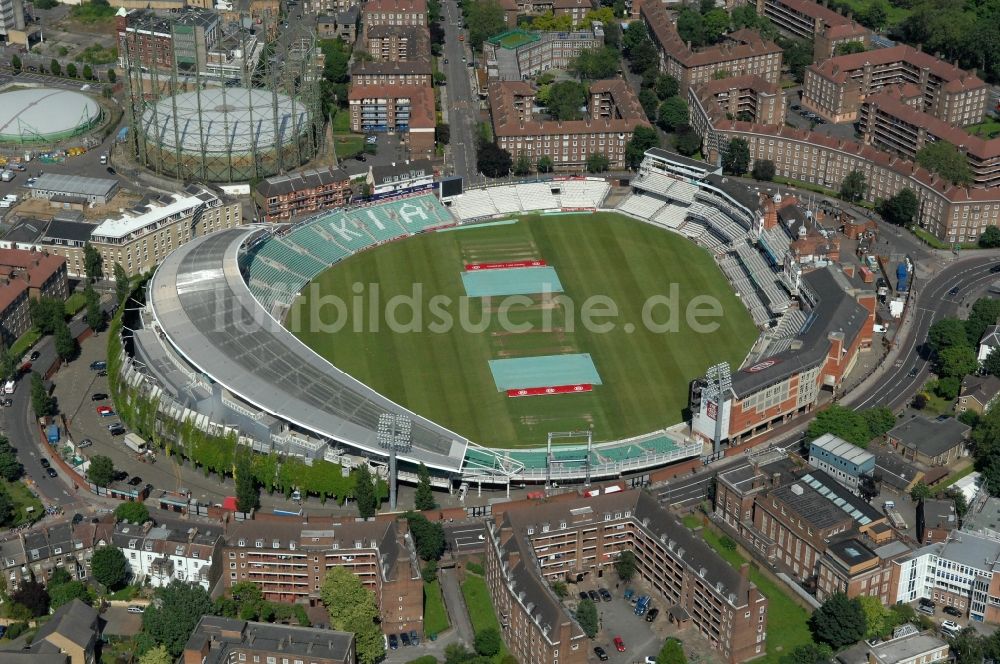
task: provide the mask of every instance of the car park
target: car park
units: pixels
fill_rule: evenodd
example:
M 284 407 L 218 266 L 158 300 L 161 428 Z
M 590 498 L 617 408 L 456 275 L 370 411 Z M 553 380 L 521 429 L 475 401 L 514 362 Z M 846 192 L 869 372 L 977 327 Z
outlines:
M 609 602 L 613 599 L 611 594 L 608 590 L 604 588 L 600 588 L 598 591 L 601 597 L 605 602 Z
M 626 648 L 625 644 L 623 640 L 620 636 L 614 636 L 614 644 L 616 648 L 619 652 L 625 652 Z
M 46 474 L 51 478 L 55 478 L 58 476 L 56 470 L 53 468 L 50 467 L 46 468 Z
M 608 661 L 609 657 L 607 653 L 602 646 L 599 646 L 594 647 L 594 652 L 597 657 L 601 661 Z

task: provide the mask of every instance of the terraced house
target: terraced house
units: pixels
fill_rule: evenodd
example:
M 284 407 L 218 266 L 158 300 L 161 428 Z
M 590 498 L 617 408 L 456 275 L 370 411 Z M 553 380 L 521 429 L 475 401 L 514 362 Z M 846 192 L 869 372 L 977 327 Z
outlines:
M 532 501 L 496 507 L 487 527 L 486 579 L 503 628 L 503 636 L 512 653 L 524 664 L 575 664 L 587 661 L 587 642 L 579 625 L 551 590 L 550 582 L 609 573 L 621 550 L 634 551 L 639 576 L 654 589 L 653 603 L 665 607 L 675 623 L 692 625 L 716 649 L 721 660 L 735 664 L 761 656 L 766 650 L 768 601 L 748 578 L 748 565 L 735 570 L 645 491 L 632 490 L 589 497 L 563 496 L 543 502 Z

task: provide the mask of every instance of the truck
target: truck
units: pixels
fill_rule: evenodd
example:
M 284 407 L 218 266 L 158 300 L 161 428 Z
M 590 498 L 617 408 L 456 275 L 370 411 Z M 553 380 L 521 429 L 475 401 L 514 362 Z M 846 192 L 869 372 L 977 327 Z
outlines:
M 124 443 L 129 449 L 141 455 L 147 451 L 147 446 L 144 440 L 140 437 L 133 433 L 127 433 L 124 438 Z
M 907 264 L 905 261 L 898 264 L 896 273 L 897 279 L 897 292 L 907 292 L 909 285 L 909 269 Z
M 47 440 L 50 444 L 54 445 L 58 443 L 60 439 L 60 430 L 58 425 L 53 423 L 47 427 Z
M 8 380 L 4 385 L 3 389 L 3 393 L 9 395 L 14 393 L 15 391 L 16 384 L 14 380 Z

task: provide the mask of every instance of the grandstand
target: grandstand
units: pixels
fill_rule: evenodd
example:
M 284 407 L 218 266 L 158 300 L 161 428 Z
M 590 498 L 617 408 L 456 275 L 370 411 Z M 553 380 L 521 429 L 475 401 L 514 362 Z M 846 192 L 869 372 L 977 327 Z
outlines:
M 584 178 L 580 179 L 569 179 L 498 186 L 479 189 L 469 189 L 449 202 L 451 210 L 459 220 L 466 221 L 494 217 L 502 215 L 571 209 L 598 209 L 610 190 L 610 186 L 605 180 Z

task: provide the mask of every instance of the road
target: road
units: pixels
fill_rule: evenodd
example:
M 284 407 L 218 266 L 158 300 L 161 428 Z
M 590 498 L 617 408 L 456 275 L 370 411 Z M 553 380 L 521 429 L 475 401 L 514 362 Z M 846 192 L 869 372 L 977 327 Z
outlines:
M 470 53 L 465 42 L 459 41 L 459 36 L 465 32 L 458 27 L 463 20 L 457 2 L 446 0 L 443 4 L 443 21 L 445 38 L 439 67 L 447 77 L 446 95 L 451 136 L 449 147 L 450 155 L 448 164 L 455 175 L 464 177 L 467 184 L 477 177 L 475 146 L 479 114 L 479 100 L 472 87 L 471 78 L 474 71 L 462 59 L 469 59 Z
M 957 315 L 963 296 L 1000 278 L 1000 274 L 990 274 L 990 268 L 999 263 L 996 254 L 984 256 L 979 255 L 955 262 L 945 268 L 928 282 L 915 281 L 916 301 L 913 322 L 904 338 L 900 340 L 903 350 L 898 361 L 877 381 L 859 394 L 852 396 L 851 405 L 856 409 L 886 406 L 895 409 L 905 404 L 926 380 L 931 370 L 931 364 L 926 353 L 920 352 L 930 327 L 941 318 Z M 953 288 L 959 289 L 955 297 L 948 294 Z M 915 375 L 910 375 L 914 367 L 918 369 Z

